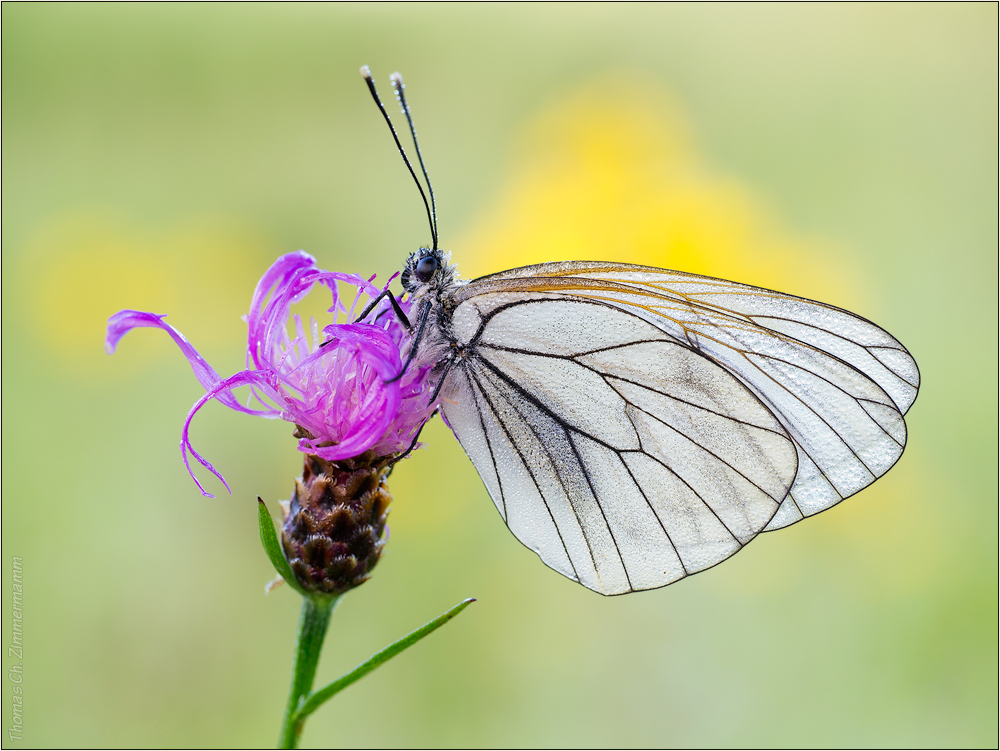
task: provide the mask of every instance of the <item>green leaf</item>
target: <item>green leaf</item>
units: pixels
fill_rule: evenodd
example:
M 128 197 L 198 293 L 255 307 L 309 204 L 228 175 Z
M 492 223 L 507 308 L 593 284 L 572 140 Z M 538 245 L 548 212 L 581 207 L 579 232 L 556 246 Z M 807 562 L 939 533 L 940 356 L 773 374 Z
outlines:
M 348 673 L 319 690 L 308 695 L 296 714 L 296 721 L 301 721 L 337 693 L 375 669 L 385 662 L 422 639 L 453 618 L 476 599 L 468 598 L 440 616 L 382 650 Z
M 267 555 L 278 573 L 288 585 L 304 596 L 308 596 L 301 587 L 284 556 L 276 534 L 272 518 L 263 500 L 258 496 L 258 517 L 261 542 Z

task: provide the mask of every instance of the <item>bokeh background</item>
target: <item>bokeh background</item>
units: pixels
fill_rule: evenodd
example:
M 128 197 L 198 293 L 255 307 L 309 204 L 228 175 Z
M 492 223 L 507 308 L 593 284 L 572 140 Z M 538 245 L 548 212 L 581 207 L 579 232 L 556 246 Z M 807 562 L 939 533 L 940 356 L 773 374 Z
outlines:
M 104 321 L 120 307 L 164 312 L 224 375 L 242 368 L 245 313 L 255 280 L 276 256 L 302 247 L 330 269 L 387 277 L 428 234 L 418 199 L 356 69 L 368 62 L 386 93 L 390 71 L 403 71 L 439 200 L 442 237 L 467 277 L 536 261 L 587 258 L 656 264 L 756 283 L 837 304 L 877 321 L 911 349 L 923 372 L 906 454 L 884 480 L 825 514 L 759 540 L 722 566 L 659 591 L 603 599 L 547 569 L 508 533 L 461 448 L 440 421 L 423 433 L 428 445 L 393 473 L 392 539 L 372 581 L 346 597 L 333 621 L 317 679 L 324 682 L 469 595 L 480 599 L 454 622 L 339 696 L 309 720 L 305 746 L 997 746 L 997 5 L 519 5 L 153 6 L 4 4 L 2 11 L 2 351 L 3 635 L 11 643 L 11 556 L 24 559 L 24 741 L 4 746 L 259 746 L 275 742 L 288 686 L 299 598 L 287 588 L 262 594 L 273 573 L 256 537 L 255 497 L 264 496 L 275 515 L 301 465 L 288 426 L 209 407 L 196 420 L 192 440 L 232 482 L 233 496 L 203 499 L 186 474 L 177 449 L 182 419 L 202 390 L 163 332 L 133 332 L 111 358 L 102 351 Z M 3 727 L 11 718 L 10 683 L 4 681 Z

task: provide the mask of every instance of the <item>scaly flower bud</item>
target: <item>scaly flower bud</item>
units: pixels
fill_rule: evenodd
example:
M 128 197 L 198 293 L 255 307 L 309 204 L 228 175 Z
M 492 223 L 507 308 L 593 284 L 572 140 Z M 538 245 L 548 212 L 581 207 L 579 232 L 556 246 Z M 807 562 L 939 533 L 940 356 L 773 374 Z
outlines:
M 391 461 L 370 451 L 361 456 L 341 461 L 328 461 L 314 455 L 306 455 L 302 477 L 298 479 L 290 503 L 283 504 L 284 518 L 281 539 L 284 554 L 299 583 L 308 591 L 331 595 L 338 595 L 366 581 L 378 561 L 385 542 L 383 538 L 391 496 L 385 483 Z

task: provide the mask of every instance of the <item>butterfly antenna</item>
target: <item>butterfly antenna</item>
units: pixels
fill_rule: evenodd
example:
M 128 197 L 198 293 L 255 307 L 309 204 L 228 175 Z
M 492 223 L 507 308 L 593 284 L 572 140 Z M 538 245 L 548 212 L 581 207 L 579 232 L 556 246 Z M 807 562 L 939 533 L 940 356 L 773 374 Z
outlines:
M 434 250 L 438 249 L 438 231 L 435 199 L 432 185 L 423 159 L 410 109 L 405 97 L 405 85 L 399 71 L 390 75 L 391 83 L 395 91 L 403 112 L 407 120 L 421 168 L 429 192 L 432 221 L 432 232 L 434 243 Z
M 437 235 L 434 214 L 423 188 L 401 144 L 395 129 L 387 112 L 377 92 L 369 66 L 363 65 L 360 70 L 361 74 L 365 80 L 372 96 L 379 108 L 391 132 L 400 154 L 416 184 L 424 202 L 431 231 L 434 247 L 437 248 Z

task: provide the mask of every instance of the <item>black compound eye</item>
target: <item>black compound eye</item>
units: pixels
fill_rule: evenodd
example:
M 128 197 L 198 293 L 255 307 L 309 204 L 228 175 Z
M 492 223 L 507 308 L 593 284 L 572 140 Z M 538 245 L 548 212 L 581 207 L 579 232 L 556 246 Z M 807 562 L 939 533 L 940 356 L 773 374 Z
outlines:
M 421 259 L 417 264 L 415 270 L 415 275 L 420 282 L 424 283 L 429 282 L 437 268 L 438 264 L 437 259 L 432 256 L 428 256 Z

